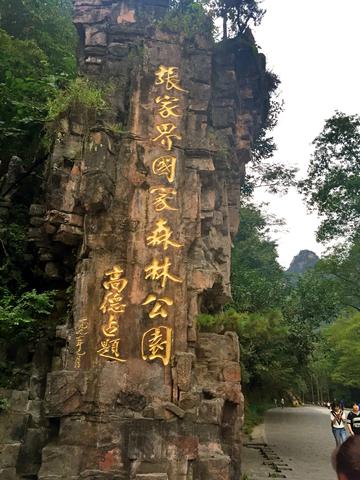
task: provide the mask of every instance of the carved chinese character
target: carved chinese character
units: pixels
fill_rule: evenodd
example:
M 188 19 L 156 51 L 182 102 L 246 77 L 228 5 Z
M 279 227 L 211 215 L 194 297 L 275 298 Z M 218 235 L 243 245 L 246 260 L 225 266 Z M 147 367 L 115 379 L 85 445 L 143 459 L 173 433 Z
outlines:
M 126 304 L 122 304 L 120 303 L 123 299 L 123 298 L 120 293 L 119 293 L 115 291 L 110 291 L 105 294 L 102 305 L 100 307 L 100 311 L 103 313 L 124 313 L 126 308 Z
M 180 248 L 184 246 L 170 239 L 173 233 L 168 225 L 166 220 L 160 219 L 156 222 L 156 226 L 152 233 L 147 238 L 147 245 L 154 247 L 158 246 L 162 246 L 164 251 L 166 251 L 170 245 L 175 248 Z
M 119 352 L 120 342 L 120 338 L 116 338 L 118 339 L 106 339 L 102 341 L 101 342 L 101 348 L 96 352 L 102 357 L 107 358 L 118 361 L 119 362 L 125 362 L 125 360 L 121 359 L 121 357 Z
M 165 257 L 164 263 L 162 265 L 157 259 L 153 259 L 150 265 L 149 265 L 144 269 L 145 273 L 145 279 L 156 280 L 161 280 L 161 288 L 165 288 L 167 281 L 170 280 L 177 283 L 182 283 L 181 279 L 169 273 L 169 269 L 172 264 L 171 263 L 169 258 Z
M 183 138 L 179 135 L 172 133 L 178 128 L 172 123 L 168 123 L 164 124 L 156 125 L 156 129 L 158 130 L 159 134 L 159 135 L 151 140 L 154 142 L 160 141 L 161 145 L 169 151 L 172 149 L 173 143 L 173 138 L 180 140 Z
M 75 328 L 75 332 L 76 336 L 83 336 L 87 334 L 88 332 L 88 322 L 86 318 L 84 318 L 80 320 L 78 324 Z
M 167 180 L 171 183 L 174 181 L 176 172 L 176 164 L 177 160 L 176 157 L 168 155 L 169 156 L 163 156 L 158 158 L 153 161 L 152 166 L 152 170 L 155 175 L 162 176 L 166 176 Z
M 76 369 L 80 369 L 81 367 L 81 356 L 78 356 L 78 354 L 75 358 L 74 366 Z
M 162 97 L 160 96 L 156 97 L 155 102 L 156 104 L 160 105 L 159 112 L 160 116 L 165 119 L 170 117 L 171 116 L 176 118 L 180 117 L 180 114 L 176 112 L 176 109 L 179 108 L 179 104 L 178 106 L 179 99 L 176 97 L 170 97 L 169 95 L 165 95 Z
M 75 368 L 80 368 L 81 366 L 81 357 L 85 355 L 87 354 L 85 353 L 87 352 L 83 351 L 83 346 L 85 342 L 84 337 L 81 336 L 76 338 L 76 351 L 75 364 Z
M 125 278 L 121 278 L 124 271 L 120 266 L 114 266 L 112 270 L 105 273 L 105 277 L 109 278 L 103 282 L 103 285 L 106 290 L 113 289 L 117 291 L 122 291 L 126 286 L 128 282 Z
M 80 320 L 78 324 L 75 328 L 76 342 L 75 368 L 80 368 L 81 366 L 81 358 L 87 353 L 83 350 L 83 346 L 85 342 L 85 337 L 88 333 L 88 320 L 85 318 Z
M 161 359 L 164 365 L 164 366 L 168 365 L 171 357 L 172 335 L 172 329 L 164 326 L 153 328 L 144 333 L 142 340 L 142 359 L 152 361 L 157 358 Z
M 127 286 L 128 282 L 125 278 L 121 278 L 124 272 L 122 268 L 118 266 L 114 266 L 112 270 L 105 273 L 105 277 L 107 278 L 103 283 L 103 287 L 108 291 L 105 295 L 102 303 L 100 307 L 100 311 L 105 314 L 106 313 L 124 313 L 126 306 L 125 304 L 121 303 L 123 300 L 121 293 Z
M 115 315 L 111 314 L 110 314 L 108 319 L 104 325 L 102 327 L 102 331 L 106 337 L 113 337 L 117 335 L 118 331 L 118 322 Z
M 163 318 L 167 318 L 168 314 L 166 307 L 167 306 L 172 306 L 173 304 L 173 300 L 167 297 L 159 298 L 154 294 L 149 294 L 145 300 L 145 301 L 141 304 L 145 306 L 147 305 L 155 302 L 155 304 L 152 308 L 148 316 L 152 319 L 158 316 L 160 316 Z
M 84 337 L 78 337 L 76 340 L 76 354 L 79 356 L 85 355 L 85 352 L 82 351 L 82 347 L 84 343 Z
M 178 67 L 168 67 L 160 65 L 158 70 L 155 73 L 156 78 L 155 85 L 161 85 L 165 84 L 166 90 L 171 90 L 173 89 L 184 92 L 188 92 L 181 88 L 179 84 L 180 81 L 178 73 Z
M 150 194 L 154 195 L 155 199 L 153 200 L 153 204 L 157 212 L 162 212 L 163 210 L 167 210 L 174 211 L 179 210 L 175 207 L 172 207 L 168 202 L 174 199 L 177 193 L 176 189 L 164 187 L 152 187 L 150 190 Z

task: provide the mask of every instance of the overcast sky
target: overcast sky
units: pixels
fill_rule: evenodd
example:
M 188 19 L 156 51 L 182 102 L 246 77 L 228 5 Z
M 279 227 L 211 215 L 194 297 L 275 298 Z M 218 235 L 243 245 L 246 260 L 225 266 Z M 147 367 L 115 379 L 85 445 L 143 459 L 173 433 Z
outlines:
M 360 26 L 360 0 L 264 0 L 262 5 L 266 8 L 267 12 L 261 25 L 254 30 L 257 43 L 267 57 L 268 67 L 280 76 L 281 81 L 280 92 L 286 106 L 273 133 L 278 147 L 275 158 L 282 162 L 295 165 L 305 174 L 312 149 L 311 142 L 321 131 L 325 120 L 333 115 L 336 109 L 349 114 L 360 113 Z M 288 195 L 281 197 L 257 192 L 256 200 L 271 202 L 267 210 L 285 219 L 287 223 L 286 231 L 274 235 L 278 242 L 279 260 L 283 266 L 288 267 L 293 257 L 302 249 L 308 249 L 320 254 L 325 249 L 315 241 L 315 233 L 318 223 L 317 217 L 308 213 L 300 195 L 293 189 Z

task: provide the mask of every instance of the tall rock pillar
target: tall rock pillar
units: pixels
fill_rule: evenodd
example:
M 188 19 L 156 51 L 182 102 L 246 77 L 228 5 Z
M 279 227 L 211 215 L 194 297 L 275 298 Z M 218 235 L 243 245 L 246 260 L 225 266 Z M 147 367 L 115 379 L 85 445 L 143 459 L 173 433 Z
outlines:
M 260 129 L 264 107 L 264 62 L 246 42 L 235 40 L 216 48 L 200 34 L 191 38 L 161 30 L 156 22 L 167 9 L 167 0 L 120 1 L 104 0 L 75 0 L 75 20 L 80 36 L 79 62 L 82 74 L 100 84 L 110 99 L 110 109 L 98 116 L 76 108 L 60 121 L 55 149 L 47 164 L 44 197 L 45 224 L 41 227 L 49 248 L 41 247 L 45 270 L 51 278 L 62 277 L 75 264 L 75 283 L 72 319 L 58 330 L 60 348 L 47 382 L 46 415 L 51 421 L 53 436 L 43 450 L 39 480 L 99 479 L 174 480 L 238 480 L 240 468 L 240 431 L 243 413 L 243 397 L 241 393 L 238 338 L 232 333 L 221 335 L 199 333 L 195 321 L 200 312 L 216 312 L 230 297 L 230 258 L 232 238 L 238 229 L 239 191 L 254 134 Z

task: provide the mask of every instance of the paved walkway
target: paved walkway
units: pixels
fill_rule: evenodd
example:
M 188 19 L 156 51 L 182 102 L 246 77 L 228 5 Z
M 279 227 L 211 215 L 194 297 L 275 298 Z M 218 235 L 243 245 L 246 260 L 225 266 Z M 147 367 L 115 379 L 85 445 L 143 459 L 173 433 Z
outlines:
M 335 480 L 336 476 L 330 464 L 330 455 L 336 445 L 330 429 L 329 411 L 323 408 L 309 406 L 309 407 L 273 409 L 268 412 L 265 419 L 265 424 L 255 429 L 252 436 L 252 440 L 244 447 L 244 455 L 243 469 L 251 480 L 260 480 L 266 478 L 285 478 L 289 480 Z

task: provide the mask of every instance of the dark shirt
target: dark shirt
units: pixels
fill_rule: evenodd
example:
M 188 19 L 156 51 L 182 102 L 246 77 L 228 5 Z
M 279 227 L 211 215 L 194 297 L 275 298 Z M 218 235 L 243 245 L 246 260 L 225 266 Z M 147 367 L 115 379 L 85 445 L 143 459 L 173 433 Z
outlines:
M 347 419 L 347 423 L 351 425 L 352 431 L 353 431 L 355 435 L 360 435 L 360 412 L 356 414 L 352 411 L 348 413 Z

